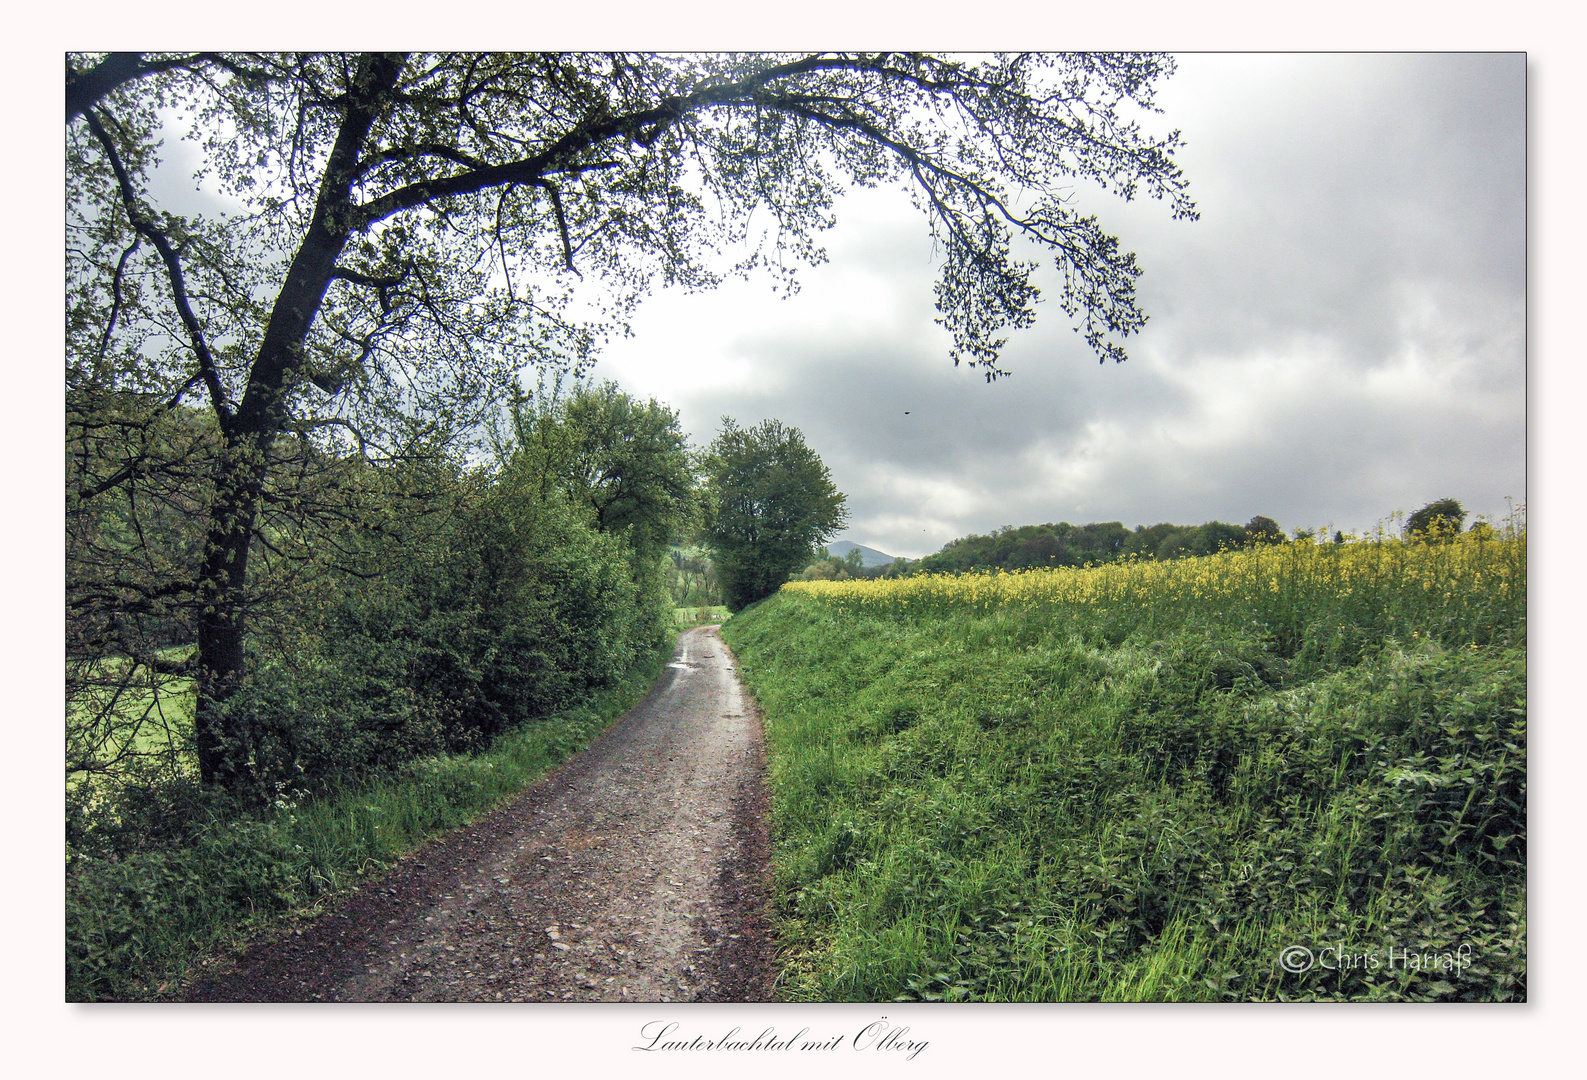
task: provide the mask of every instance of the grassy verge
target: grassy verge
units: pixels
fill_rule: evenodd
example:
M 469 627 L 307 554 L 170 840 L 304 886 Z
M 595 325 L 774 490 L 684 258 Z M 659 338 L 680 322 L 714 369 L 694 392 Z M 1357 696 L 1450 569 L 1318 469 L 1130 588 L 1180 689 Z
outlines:
M 387 778 L 329 797 L 296 804 L 282 801 L 264 815 L 229 812 L 217 803 L 183 841 L 112 858 L 76 857 L 67 869 L 67 1001 L 158 1000 L 174 995 L 197 961 L 287 918 L 315 911 L 327 900 L 369 879 L 427 838 L 462 825 L 494 807 L 579 750 L 640 699 L 659 674 L 668 652 L 663 649 L 615 686 L 578 707 L 504 735 L 482 754 L 426 758 Z
M 1360 579 L 1334 589 L 1324 567 L 1299 566 L 1310 579 L 1240 577 L 1239 560 L 1180 563 L 1176 587 L 1153 565 L 1127 590 L 1128 569 L 1106 568 L 1115 589 L 1076 576 L 1024 604 L 1017 593 L 1042 583 L 967 581 L 912 585 L 929 602 L 914 605 L 899 583 L 892 592 L 789 590 L 738 617 L 723 630 L 765 715 L 770 749 L 778 931 L 785 950 L 782 993 L 792 1000 L 1524 1000 L 1526 992 L 1526 688 L 1524 552 L 1495 548 L 1481 558 L 1508 559 L 1509 573 L 1486 564 L 1464 577 L 1407 575 L 1360 601 Z

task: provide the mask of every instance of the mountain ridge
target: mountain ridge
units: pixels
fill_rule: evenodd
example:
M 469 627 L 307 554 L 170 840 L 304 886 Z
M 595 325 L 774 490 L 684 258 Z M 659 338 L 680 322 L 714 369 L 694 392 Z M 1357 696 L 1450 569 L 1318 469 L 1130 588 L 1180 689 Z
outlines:
M 858 549 L 861 555 L 862 565 L 867 568 L 889 565 L 895 561 L 895 557 L 873 548 L 847 540 L 841 540 L 825 545 L 827 551 L 832 557 L 844 558 L 850 550 Z

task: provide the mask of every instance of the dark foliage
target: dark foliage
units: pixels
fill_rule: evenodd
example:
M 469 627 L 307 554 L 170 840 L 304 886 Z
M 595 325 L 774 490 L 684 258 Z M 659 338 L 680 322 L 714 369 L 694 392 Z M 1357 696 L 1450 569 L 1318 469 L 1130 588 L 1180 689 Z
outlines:
M 1458 500 L 1446 498 L 1429 503 L 1409 516 L 1405 524 L 1406 535 L 1413 537 L 1434 538 L 1460 532 L 1468 515 Z
M 1283 534 L 1269 518 L 1257 517 L 1244 528 L 1214 521 L 1198 526 L 1182 526 L 1166 523 L 1137 527 L 1132 532 L 1119 522 L 1091 523 L 1076 526 L 1066 522 L 1006 527 L 986 536 L 974 534 L 950 542 L 940 551 L 909 565 L 911 571 L 952 573 L 982 570 L 1016 570 L 1046 567 L 1098 565 L 1126 557 L 1168 559 L 1205 555 L 1258 542 L 1283 542 Z

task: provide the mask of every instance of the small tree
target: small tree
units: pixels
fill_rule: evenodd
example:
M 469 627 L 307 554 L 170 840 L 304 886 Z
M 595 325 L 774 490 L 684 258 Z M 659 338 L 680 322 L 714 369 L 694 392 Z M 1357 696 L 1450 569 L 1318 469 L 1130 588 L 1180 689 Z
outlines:
M 1405 530 L 1407 536 L 1413 538 L 1428 538 L 1450 535 L 1461 531 L 1465 519 L 1468 515 L 1458 500 L 1445 498 L 1430 503 L 1415 512 L 1407 519 Z
M 1256 515 L 1243 526 L 1249 543 L 1282 543 L 1285 539 L 1285 534 L 1276 521 L 1266 516 Z
M 776 591 L 790 576 L 810 563 L 817 547 L 846 525 L 845 497 L 833 484 L 826 467 L 797 430 L 770 419 L 753 428 L 740 429 L 732 419 L 724 418 L 722 431 L 709 447 L 704 463 L 710 504 L 707 510 L 706 539 L 716 552 L 716 566 L 730 607 L 737 610 Z

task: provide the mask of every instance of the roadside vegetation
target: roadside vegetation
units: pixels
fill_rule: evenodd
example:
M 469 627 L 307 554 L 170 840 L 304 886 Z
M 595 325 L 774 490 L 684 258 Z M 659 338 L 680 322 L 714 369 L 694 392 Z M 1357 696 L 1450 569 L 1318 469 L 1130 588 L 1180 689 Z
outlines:
M 1526 532 L 1520 516 L 1501 529 L 1453 524 L 1338 543 L 1259 543 L 1209 556 L 1011 573 L 791 583 L 723 628 L 765 716 L 771 765 L 777 918 L 784 967 L 781 994 L 791 1000 L 1524 1000 L 1526 995 Z
M 385 865 L 413 843 L 494 804 L 585 743 L 655 676 L 671 642 L 675 607 L 664 580 L 669 541 L 692 520 L 694 481 L 675 414 L 656 403 L 637 401 L 608 384 L 519 399 L 502 416 L 494 460 L 472 466 L 441 453 L 381 464 L 334 456 L 305 441 L 292 450 L 323 486 L 261 529 L 248 672 L 226 702 L 224 768 L 206 776 L 195 719 L 193 651 L 191 602 L 151 603 L 203 545 L 183 507 L 184 483 L 153 465 L 172 448 L 145 429 L 106 423 L 107 404 L 71 400 L 69 443 L 77 485 L 68 512 L 68 666 L 66 724 L 67 993 L 74 1000 L 160 996 L 200 954 L 321 900 Z M 162 486 L 131 481 L 96 491 L 95 475 L 120 473 L 139 457 Z M 124 416 L 142 404 L 123 394 L 110 401 Z
M 156 999 L 177 993 L 195 963 L 368 878 L 416 843 L 498 803 L 590 740 L 655 678 L 679 628 L 727 620 L 718 550 L 696 546 L 706 520 L 739 497 L 734 484 L 703 480 L 670 408 L 625 394 L 612 384 L 552 383 L 511 397 L 483 435 L 491 453 L 473 460 L 438 445 L 379 462 L 307 439 L 277 445 L 284 465 L 299 471 L 293 495 L 273 492 L 256 538 L 246 670 L 231 687 L 206 749 L 194 638 L 202 601 L 193 588 L 204 527 L 190 512 L 214 447 L 202 418 L 129 393 L 68 395 L 66 782 L 67 983 L 70 1000 Z
M 481 753 L 431 755 L 324 797 L 282 797 L 263 809 L 186 783 L 133 790 L 137 804 L 125 807 L 114 836 L 102 835 L 98 856 L 69 853 L 66 935 L 67 1001 L 164 1000 L 175 997 L 204 961 L 285 920 L 315 915 L 331 899 L 370 880 L 427 839 L 465 824 L 497 806 L 584 746 L 642 697 L 660 673 L 663 656 L 658 651 L 619 682 L 577 705 L 507 733 Z

